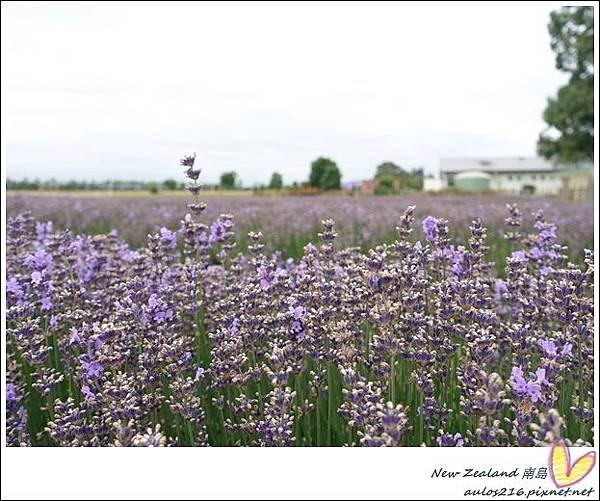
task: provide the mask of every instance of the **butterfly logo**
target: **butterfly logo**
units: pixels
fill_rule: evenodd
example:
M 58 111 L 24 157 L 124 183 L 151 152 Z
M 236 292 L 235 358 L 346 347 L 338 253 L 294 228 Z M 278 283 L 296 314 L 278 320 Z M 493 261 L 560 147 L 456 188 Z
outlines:
M 552 445 L 549 462 L 551 477 L 557 487 L 561 488 L 573 485 L 585 478 L 595 466 L 596 458 L 596 451 L 589 452 L 582 456 L 572 463 L 571 461 L 569 449 L 563 440 L 559 440 Z

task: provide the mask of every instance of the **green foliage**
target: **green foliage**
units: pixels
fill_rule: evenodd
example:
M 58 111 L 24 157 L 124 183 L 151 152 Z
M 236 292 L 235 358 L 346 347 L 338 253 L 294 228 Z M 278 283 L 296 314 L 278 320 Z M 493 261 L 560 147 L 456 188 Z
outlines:
M 282 188 L 283 186 L 283 180 L 282 175 L 276 172 L 275 171 L 272 175 L 269 185 L 269 188 L 278 190 Z
M 8 178 L 6 182 L 6 186 L 7 190 L 39 190 L 41 184 L 39 180 L 29 181 L 26 177 L 25 179 L 17 181 L 9 179 Z
M 222 174 L 220 178 L 220 187 L 223 189 L 235 189 L 236 186 L 237 174 L 235 171 L 230 171 Z
M 401 167 L 392 162 L 386 161 L 377 166 L 375 178 L 377 179 L 385 177 L 401 177 L 409 174 Z
M 308 182 L 309 186 L 316 187 L 324 191 L 342 188 L 341 187 L 341 174 L 335 162 L 328 158 L 324 157 L 320 157 L 312 162 Z
M 158 194 L 159 190 L 158 185 L 155 183 L 150 183 L 148 187 L 149 192 L 154 195 L 157 194 Z
M 423 185 L 423 168 L 413 168 L 409 171 L 406 170 L 392 162 L 386 161 L 377 166 L 375 177 L 377 181 L 377 187 L 374 194 L 383 195 L 395 193 L 402 191 L 421 190 Z
M 412 168 L 406 181 L 406 185 L 405 188 L 412 190 L 422 191 L 423 187 L 423 182 L 424 176 L 423 167 L 417 168 Z
M 556 67 L 560 70 L 570 73 L 571 77 L 568 83 L 559 89 L 556 98 L 549 98 L 543 117 L 548 126 L 539 136 L 537 148 L 539 154 L 546 158 L 564 162 L 573 162 L 593 160 L 594 106 L 593 87 L 594 83 L 593 52 L 594 13 L 592 7 L 565 7 L 551 13 L 551 19 L 548 28 L 551 38 L 551 46 L 556 54 Z
M 593 81 L 589 81 L 576 79 L 559 89 L 557 97 L 548 99 L 548 103 L 543 116 L 550 129 L 543 132 L 538 141 L 538 153 L 547 159 L 554 159 L 564 162 L 574 162 L 593 159 L 594 112 L 593 105 Z
M 172 191 L 177 190 L 178 186 L 178 182 L 172 179 L 168 179 L 163 182 L 163 187 L 165 190 L 169 190 Z
M 315 187 L 319 187 L 319 182 L 322 175 L 326 166 L 333 162 L 329 159 L 324 157 L 320 157 L 312 162 L 308 181 L 309 185 Z
M 339 169 L 335 163 L 326 166 L 323 172 L 319 181 L 319 187 L 322 191 L 337 190 L 341 189 L 341 174 Z
M 394 178 L 388 175 L 389 176 L 383 176 L 378 178 L 378 182 L 375 191 L 375 195 L 387 195 L 395 193 L 394 184 Z
M 26 179 L 19 180 L 7 179 L 6 186 L 7 190 L 25 190 L 54 191 L 152 191 L 155 187 L 158 191 L 159 183 L 154 182 L 113 180 L 97 181 L 77 181 L 73 180 L 65 181 L 58 181 L 53 179 L 42 181 L 37 179 L 32 181 Z M 159 184 L 165 189 L 172 190 L 180 189 L 182 190 L 186 187 L 181 183 L 171 180 L 167 180 Z
M 557 11 L 552 12 L 548 29 L 552 39 L 551 46 L 556 55 L 556 68 L 569 73 L 579 78 L 593 78 L 594 35 L 594 13 L 592 7 L 565 7 Z

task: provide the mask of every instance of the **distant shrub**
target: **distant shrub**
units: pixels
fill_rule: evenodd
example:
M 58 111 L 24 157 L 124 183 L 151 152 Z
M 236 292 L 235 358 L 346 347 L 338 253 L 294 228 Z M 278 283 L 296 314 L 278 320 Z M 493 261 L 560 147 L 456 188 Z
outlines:
M 389 195 L 395 193 L 394 184 L 394 179 L 388 176 L 386 177 L 382 177 L 378 179 L 377 185 L 375 189 L 375 195 Z
M 178 182 L 172 179 L 168 179 L 163 182 L 163 187 L 165 190 L 174 191 L 178 189 Z
M 272 175 L 269 185 L 269 188 L 272 189 L 278 190 L 282 188 L 283 186 L 283 180 L 282 175 L 276 172 L 275 171 Z
M 231 172 L 226 172 L 221 175 L 220 182 L 220 187 L 223 189 L 235 189 L 237 177 L 237 173 L 234 171 L 229 171 Z

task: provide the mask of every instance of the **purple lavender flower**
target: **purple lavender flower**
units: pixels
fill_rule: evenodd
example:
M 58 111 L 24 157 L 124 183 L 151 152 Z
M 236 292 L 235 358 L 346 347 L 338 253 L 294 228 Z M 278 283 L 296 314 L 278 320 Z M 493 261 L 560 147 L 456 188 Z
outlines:
M 101 375 L 103 371 L 103 367 L 101 363 L 97 361 L 93 361 L 85 368 L 87 373 L 88 377 L 96 378 L 100 376 Z
M 541 259 L 544 255 L 544 253 L 539 247 L 535 246 L 530 251 L 530 255 L 535 259 Z
M 440 436 L 437 437 L 436 442 L 440 447 L 463 447 L 465 444 L 463 437 L 460 433 L 456 433 L 453 435 L 449 433 L 445 432 L 440 432 Z
M 7 280 L 6 287 L 7 292 L 13 294 L 17 297 L 21 297 L 23 293 L 23 289 L 19 283 L 19 282 L 15 277 L 11 277 L 11 278 Z
M 43 242 L 49 234 L 53 233 L 53 224 L 50 220 L 46 223 L 36 222 L 36 234 L 38 242 Z
M 569 342 L 567 344 L 566 342 L 561 351 L 561 357 L 566 357 L 570 355 L 571 355 L 573 346 L 573 344 Z
M 500 300 L 503 294 L 504 294 L 508 293 L 508 289 L 506 283 L 503 279 L 499 278 L 495 280 L 494 285 L 494 289 L 496 300 Z
M 161 310 L 156 312 L 153 318 L 155 322 L 159 323 L 159 324 L 172 319 L 174 315 L 172 309 L 168 309 L 164 311 Z
M 433 241 L 437 235 L 438 221 L 437 219 L 430 215 L 424 219 L 422 223 L 422 228 L 426 238 L 429 241 Z
M 511 375 L 513 389 L 518 395 L 530 398 L 532 402 L 537 402 L 541 395 L 541 386 L 539 382 L 531 380 L 527 381 L 523 376 L 523 372 L 521 367 L 513 367 Z
M 450 261 L 452 265 L 451 269 L 454 276 L 459 278 L 464 272 L 464 263 L 466 252 L 463 246 L 456 247 L 452 246 L 448 250 L 450 257 Z
M 271 286 L 273 278 L 271 273 L 266 266 L 262 265 L 257 270 L 259 281 L 260 286 L 264 291 L 268 290 Z
M 195 376 L 194 380 L 197 381 L 204 379 L 205 375 L 205 369 L 201 367 L 198 367 L 196 370 Z
M 549 385 L 549 383 L 547 379 L 546 378 L 546 369 L 542 368 L 538 368 L 535 373 L 535 374 L 537 378 L 536 383 L 541 386 L 540 387 Z
M 70 333 L 69 344 L 79 344 L 81 341 L 81 337 L 79 336 L 79 332 L 77 328 L 73 326 L 73 327 L 70 328 Z
M 539 339 L 538 344 L 544 351 L 545 355 L 552 359 L 554 359 L 558 357 L 563 358 L 568 356 L 571 354 L 573 345 L 569 342 L 565 343 L 562 347 L 559 354 L 558 348 L 554 341 L 550 340 L 545 340 Z
M 546 355 L 554 359 L 557 355 L 557 349 L 555 343 L 551 340 L 544 340 L 540 339 L 538 342 L 539 346 L 543 349 Z
M 46 296 L 42 298 L 41 303 L 41 307 L 42 311 L 48 311 L 52 310 L 53 306 L 54 306 L 52 300 L 49 296 Z
M 148 305 L 151 309 L 155 309 L 158 305 L 158 303 L 157 294 L 153 293 L 154 294 L 151 294 L 148 300 Z
M 295 306 L 294 308 L 290 307 L 293 313 L 293 315 L 295 320 L 300 320 L 305 314 L 306 313 L 306 309 L 302 306 Z
M 160 234 L 162 242 L 165 247 L 172 248 L 176 247 L 177 241 L 177 234 L 170 230 L 165 227 L 161 227 Z
M 95 360 L 88 361 L 89 358 L 86 354 L 80 357 L 81 368 L 85 371 L 86 377 L 93 379 L 100 377 L 103 373 L 104 369 L 102 365 L 99 361 Z
M 217 220 L 212 223 L 210 227 L 209 242 L 211 244 L 221 241 L 227 232 L 227 229 L 221 220 Z
M 37 271 L 32 272 L 31 275 L 31 279 L 34 284 L 38 285 L 41 283 L 42 279 L 42 273 L 36 270 Z
M 511 258 L 519 262 L 526 262 L 527 260 L 527 256 L 524 250 L 519 250 L 511 253 Z
M 186 351 L 180 359 L 178 363 L 180 364 L 178 365 L 184 366 L 188 365 L 191 360 L 192 360 L 193 356 L 191 352 L 190 351 Z
M 95 398 L 95 394 L 93 393 L 88 385 L 82 385 L 81 390 L 81 391 L 83 395 L 86 400 Z
M 17 401 L 18 400 L 16 392 L 15 385 L 12 383 L 7 383 L 6 386 L 6 399 L 8 403 L 12 403 Z

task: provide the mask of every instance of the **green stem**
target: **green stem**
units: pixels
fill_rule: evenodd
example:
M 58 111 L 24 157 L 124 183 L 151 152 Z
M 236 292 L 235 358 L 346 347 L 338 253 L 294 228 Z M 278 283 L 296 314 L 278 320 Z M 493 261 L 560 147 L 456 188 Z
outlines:
M 390 369 L 390 400 L 394 405 L 395 403 L 395 388 L 396 384 L 395 379 L 395 367 L 396 363 L 394 354 L 391 356 Z

